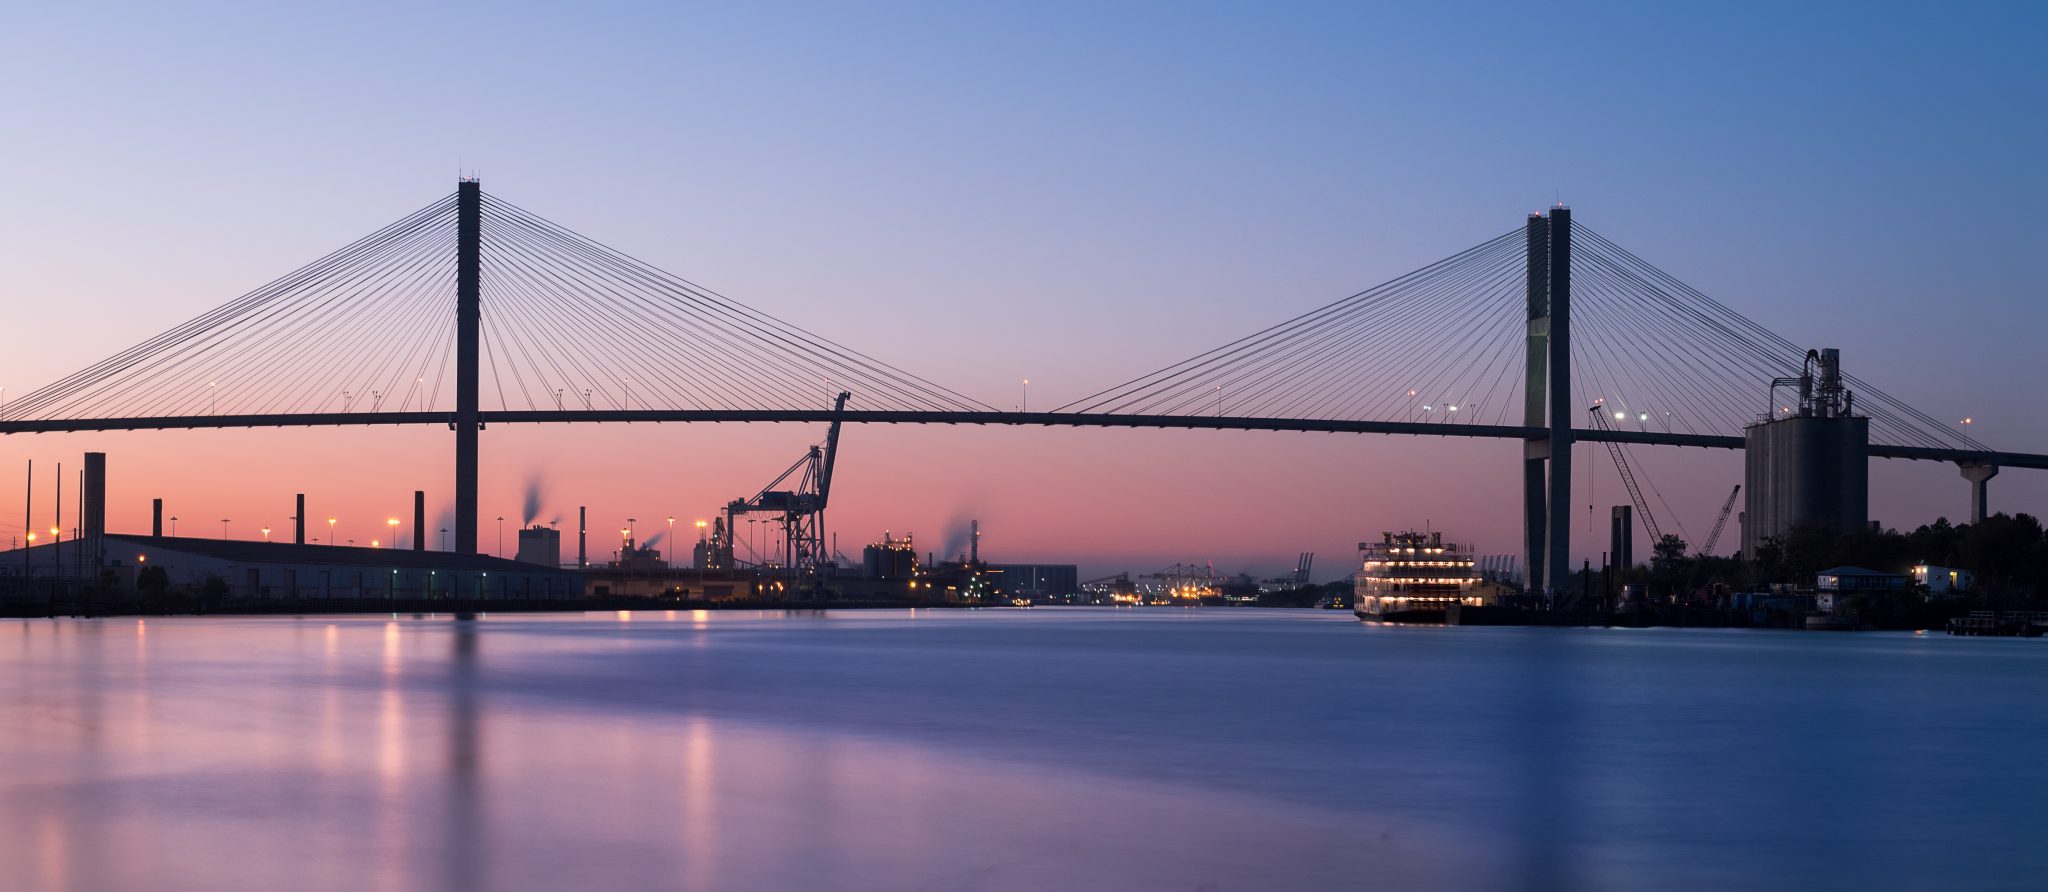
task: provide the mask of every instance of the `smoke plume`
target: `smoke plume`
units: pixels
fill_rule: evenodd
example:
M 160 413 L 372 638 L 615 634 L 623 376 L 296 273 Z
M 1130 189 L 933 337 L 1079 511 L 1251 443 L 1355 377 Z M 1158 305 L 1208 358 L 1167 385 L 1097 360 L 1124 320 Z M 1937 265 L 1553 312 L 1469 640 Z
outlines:
M 537 472 L 529 476 L 525 486 L 522 507 L 522 527 L 532 525 L 539 515 L 541 510 L 543 497 L 542 479 Z

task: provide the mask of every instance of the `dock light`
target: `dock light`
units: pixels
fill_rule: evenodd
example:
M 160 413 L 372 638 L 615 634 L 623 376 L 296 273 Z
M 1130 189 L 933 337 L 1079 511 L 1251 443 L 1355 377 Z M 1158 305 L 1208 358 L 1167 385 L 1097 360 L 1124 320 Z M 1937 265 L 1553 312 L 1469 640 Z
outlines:
M 381 547 L 379 540 L 373 538 L 371 545 L 372 549 Z
M 1617 420 L 1622 420 L 1626 418 L 1626 413 L 1622 411 L 1617 411 L 1613 413 L 1613 417 Z
M 1638 412 L 1638 422 L 1646 422 L 1648 417 L 1648 412 Z
M 33 531 L 27 532 L 27 541 L 32 544 L 37 540 L 37 534 Z

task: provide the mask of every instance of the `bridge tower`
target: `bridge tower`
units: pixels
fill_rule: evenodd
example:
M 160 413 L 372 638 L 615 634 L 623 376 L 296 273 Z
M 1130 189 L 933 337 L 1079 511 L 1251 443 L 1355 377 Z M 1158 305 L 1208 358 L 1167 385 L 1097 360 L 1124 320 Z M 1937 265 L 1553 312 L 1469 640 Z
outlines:
M 457 352 L 456 411 L 453 426 L 456 433 L 455 477 L 456 553 L 478 553 L 479 403 L 480 367 L 480 315 L 481 192 L 478 178 L 462 178 L 458 185 L 457 268 Z
M 1554 598 L 1567 589 L 1570 572 L 1569 540 L 1571 485 L 1571 451 L 1575 413 L 1571 395 L 1571 224 L 1569 208 L 1559 205 L 1550 209 L 1548 241 L 1549 376 L 1549 491 L 1548 554 L 1545 564 L 1549 595 Z
M 1548 219 L 1539 213 L 1530 213 L 1526 225 L 1526 281 L 1527 317 L 1524 427 L 1541 429 L 1547 425 L 1546 410 L 1549 320 L 1548 315 Z M 1547 513 L 1545 459 L 1548 454 L 1548 438 L 1532 438 L 1524 442 L 1525 593 L 1540 593 L 1546 588 L 1545 563 Z
M 1571 234 L 1570 209 L 1559 204 L 1546 215 L 1530 214 L 1526 226 L 1526 293 L 1528 313 L 1526 349 L 1524 426 L 1545 429 L 1545 436 L 1528 438 L 1524 445 L 1524 509 L 1527 593 L 1553 596 L 1566 589 L 1570 572 L 1569 547 L 1572 424 L 1570 330 Z

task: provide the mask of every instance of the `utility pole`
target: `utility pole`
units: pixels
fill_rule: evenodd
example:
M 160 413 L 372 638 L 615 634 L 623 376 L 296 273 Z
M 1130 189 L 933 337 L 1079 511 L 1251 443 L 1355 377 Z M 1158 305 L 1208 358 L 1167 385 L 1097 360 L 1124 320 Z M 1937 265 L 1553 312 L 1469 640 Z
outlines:
M 26 540 L 23 552 L 23 575 L 25 580 L 29 577 L 32 567 L 30 560 L 30 555 L 33 545 L 32 493 L 33 489 L 33 459 L 28 460 L 25 494 L 24 533 Z

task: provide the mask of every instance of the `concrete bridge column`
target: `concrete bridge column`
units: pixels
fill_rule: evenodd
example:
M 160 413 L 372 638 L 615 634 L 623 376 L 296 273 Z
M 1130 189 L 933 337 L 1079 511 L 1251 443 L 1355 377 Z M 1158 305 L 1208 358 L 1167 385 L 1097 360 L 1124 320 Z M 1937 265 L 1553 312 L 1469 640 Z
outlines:
M 1569 542 L 1571 486 L 1571 453 L 1574 419 L 1571 385 L 1570 299 L 1571 287 L 1571 235 L 1570 210 L 1560 205 L 1550 210 L 1548 230 L 1549 394 L 1549 486 L 1548 551 L 1545 565 L 1549 594 L 1554 598 L 1564 593 L 1569 581 Z
M 479 395 L 480 379 L 480 319 L 481 183 L 472 177 L 458 183 L 457 278 L 457 369 L 456 412 L 453 424 L 457 437 L 455 463 L 455 552 L 462 554 L 478 554 Z
M 1526 289 L 1527 311 L 1524 426 L 1538 429 L 1546 425 L 1549 320 L 1548 315 L 1548 220 L 1540 214 L 1531 213 L 1526 222 Z M 1545 480 L 1548 439 L 1536 438 L 1524 442 L 1523 479 L 1525 541 L 1524 592 L 1531 594 L 1543 592 L 1546 586 L 1545 563 L 1547 540 L 1548 507 Z
M 1988 515 L 1988 481 L 1997 475 L 2000 470 L 1998 466 L 1987 462 L 1957 462 L 1962 475 L 1971 485 L 1971 523 L 1981 523 Z

